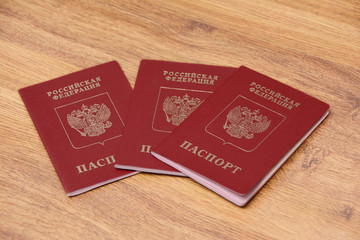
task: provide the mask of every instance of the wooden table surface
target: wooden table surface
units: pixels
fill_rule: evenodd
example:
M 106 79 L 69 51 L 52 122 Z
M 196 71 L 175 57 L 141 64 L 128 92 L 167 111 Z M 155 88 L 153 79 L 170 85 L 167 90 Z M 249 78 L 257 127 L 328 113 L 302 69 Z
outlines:
M 360 5 L 359 0 L 310 0 L 296 1 L 288 0 L 170 1 L 166 0 L 146 1 L 20 1 L 0 0 L 0 158 L 0 239 L 360 239 Z M 148 174 L 140 174 L 71 198 L 66 196 L 43 145 L 18 93 L 18 89 L 112 60 L 118 60 L 133 87 L 141 58 L 239 67 L 244 65 L 301 90 L 330 104 L 331 113 L 326 119 L 245 208 L 240 208 L 187 178 Z

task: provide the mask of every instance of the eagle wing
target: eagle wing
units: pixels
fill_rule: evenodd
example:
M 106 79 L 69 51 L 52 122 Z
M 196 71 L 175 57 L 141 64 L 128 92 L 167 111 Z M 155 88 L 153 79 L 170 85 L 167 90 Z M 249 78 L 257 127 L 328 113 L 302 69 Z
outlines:
M 108 120 L 111 114 L 110 109 L 104 104 L 102 104 L 95 117 L 97 122 L 104 122 Z
M 175 113 L 177 109 L 176 104 L 172 101 L 171 100 L 168 96 L 164 101 L 163 104 L 163 109 L 166 113 L 171 115 Z
M 267 121 L 252 123 L 249 127 L 249 131 L 253 132 L 254 133 L 260 133 L 264 131 L 270 126 L 271 122 L 271 120 Z
M 228 119 L 230 123 L 235 124 L 239 124 L 243 118 L 241 112 L 241 108 L 242 107 L 238 106 L 229 111 L 228 115 L 227 116 Z
M 81 118 L 75 117 L 69 114 L 67 114 L 67 120 L 70 126 L 76 129 L 82 129 L 86 127 L 87 125 L 84 118 Z
M 188 116 L 189 115 L 198 108 L 203 101 L 202 101 L 198 98 L 196 98 L 195 101 L 195 105 L 190 108 L 188 112 Z

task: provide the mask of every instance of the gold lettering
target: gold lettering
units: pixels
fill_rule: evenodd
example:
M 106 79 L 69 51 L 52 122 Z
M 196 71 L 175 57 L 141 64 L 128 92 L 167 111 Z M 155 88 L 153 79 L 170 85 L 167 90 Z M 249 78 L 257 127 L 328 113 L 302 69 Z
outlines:
M 114 155 L 110 155 L 112 156 L 109 156 L 105 158 L 108 164 L 112 164 L 115 163 L 116 159 L 115 161 Z
M 193 145 L 191 143 L 185 140 L 184 141 L 180 146 L 181 148 L 188 149 L 189 147 L 189 146 Z
M 237 166 L 234 166 L 235 170 L 232 171 L 233 174 L 235 174 L 237 170 L 241 170 L 240 171 L 243 169 Z
M 232 163 L 228 162 L 221 168 L 225 169 L 229 167 L 232 168 L 234 165 Z
M 206 75 L 208 74 L 201 73 L 197 73 L 181 72 L 165 71 L 164 69 L 163 74 L 164 76 L 167 81 L 181 82 L 188 83 L 199 84 L 203 84 L 214 85 L 214 81 L 212 80 L 218 80 L 218 76 Z
M 77 82 L 71 85 L 66 86 L 55 90 L 47 92 L 48 97 L 52 96 L 53 99 L 56 100 L 63 98 L 69 97 L 73 95 L 99 87 L 101 87 L 100 83 L 101 79 L 100 77 L 96 77 L 95 79 L 93 78 L 81 82 Z M 82 86 L 87 86 L 83 88 L 82 87 Z
M 88 171 L 89 170 L 90 170 L 98 168 L 94 163 L 90 162 L 89 167 Z
M 106 161 L 104 159 L 101 159 L 97 160 L 97 165 L 101 167 L 105 166 L 105 163 L 101 164 L 100 161 L 104 161 L 102 162 Z
M 295 105 L 297 107 L 301 104 L 296 102 L 278 92 L 278 93 L 275 92 L 270 89 L 260 85 L 254 82 L 253 81 L 250 85 L 250 92 L 252 92 L 257 95 L 277 104 L 287 109 L 291 110 Z
M 143 152 L 150 153 L 151 147 L 150 145 L 142 145 L 140 153 L 141 152 Z
M 225 162 L 224 159 L 220 158 L 219 157 L 216 161 L 215 159 L 215 163 L 214 161 L 215 165 L 220 166 L 222 166 L 224 163 Z M 221 161 L 219 164 L 220 159 Z
M 191 152 L 194 154 L 196 154 L 196 153 L 198 149 L 198 146 L 195 146 L 190 149 L 187 150 Z
M 223 158 L 216 158 L 218 157 L 214 154 L 210 153 L 206 150 L 203 149 L 199 150 L 198 151 L 199 147 L 195 145 L 194 145 L 188 141 L 184 140 L 182 144 L 181 144 L 178 146 L 198 156 L 199 157 L 204 159 L 210 162 L 212 162 L 217 166 L 222 168 L 223 169 L 231 169 L 235 168 L 232 172 L 233 174 L 237 172 L 239 170 L 241 170 L 241 168 L 236 166 L 233 164 L 224 160 Z
M 198 151 L 197 155 L 200 157 L 204 158 L 205 156 L 208 152 L 205 150 L 202 150 Z M 201 155 L 204 151 L 205 153 L 205 155 Z
M 96 169 L 100 167 L 102 167 L 106 166 L 106 163 L 109 165 L 115 163 L 116 159 L 115 161 L 114 155 L 110 155 L 112 156 L 105 157 L 105 159 L 102 158 L 97 160 L 96 162 L 90 162 L 88 166 L 88 168 L 87 169 L 85 164 L 84 164 L 77 166 L 76 167 L 77 170 L 79 174 L 84 172 L 89 171 Z M 106 159 L 106 162 L 105 161 Z
M 203 159 L 210 161 L 208 162 L 212 162 L 217 156 L 211 153 L 208 153 L 208 155 Z M 211 157 L 211 159 L 208 158 Z
M 289 104 L 285 102 L 282 102 L 284 103 L 280 106 L 287 108 L 288 105 L 289 107 Z
M 78 171 L 78 173 L 86 172 L 87 170 L 85 164 L 81 164 L 83 165 L 76 166 L 76 167 Z

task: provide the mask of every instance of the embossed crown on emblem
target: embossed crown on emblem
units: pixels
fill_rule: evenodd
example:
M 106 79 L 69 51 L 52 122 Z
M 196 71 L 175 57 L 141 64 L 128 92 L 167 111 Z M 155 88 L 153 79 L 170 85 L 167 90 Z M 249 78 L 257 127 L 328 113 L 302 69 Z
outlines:
M 105 128 L 110 128 L 113 124 L 108 120 L 111 114 L 110 110 L 104 103 L 100 104 L 96 104 L 88 106 L 83 104 L 81 110 L 77 109 L 72 111 L 71 114 L 67 114 L 67 121 L 70 126 L 75 130 L 85 137 L 87 136 L 91 137 L 98 136 L 106 132 Z
M 166 120 L 176 126 L 179 126 L 195 109 L 199 106 L 202 101 L 198 98 L 193 98 L 195 97 L 190 98 L 188 94 L 186 94 L 181 98 L 180 96 L 176 96 L 166 97 L 166 98 L 163 103 L 163 112 L 164 110 L 166 116 Z
M 260 133 L 265 131 L 270 126 L 271 122 L 266 116 L 260 115 L 260 110 L 255 110 L 253 111 L 247 107 L 237 106 L 228 112 L 226 121 L 223 127 L 230 136 L 241 139 L 243 137 L 247 139 L 251 139 L 254 137 L 254 133 Z

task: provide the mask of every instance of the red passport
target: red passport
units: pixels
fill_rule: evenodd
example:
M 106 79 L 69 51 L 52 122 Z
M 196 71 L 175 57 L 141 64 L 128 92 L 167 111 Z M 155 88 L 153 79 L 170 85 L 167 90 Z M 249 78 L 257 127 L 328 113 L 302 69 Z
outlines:
M 248 202 L 282 165 L 328 114 L 329 105 L 295 89 L 245 67 L 241 67 L 195 111 L 158 146 L 153 150 L 152 154 L 162 161 L 177 169 L 201 184 L 239 206 L 243 206 Z
M 21 89 L 19 92 L 51 159 L 54 167 L 68 196 L 73 196 L 114 181 L 133 175 L 137 173 L 133 171 L 118 170 L 113 167 L 120 153 L 118 147 L 123 137 L 124 121 L 132 91 L 131 87 L 117 62 L 113 61 L 58 78 Z
M 159 143 L 189 115 L 226 79 L 236 70 L 235 68 L 195 64 L 148 60 L 142 60 L 139 69 L 129 110 L 126 121 L 126 128 L 124 132 L 123 144 L 119 146 L 119 150 L 122 154 L 117 160 L 115 167 L 123 169 L 136 170 L 146 172 L 183 176 L 183 174 L 175 169 L 161 162 L 151 155 L 151 148 L 155 146 Z

